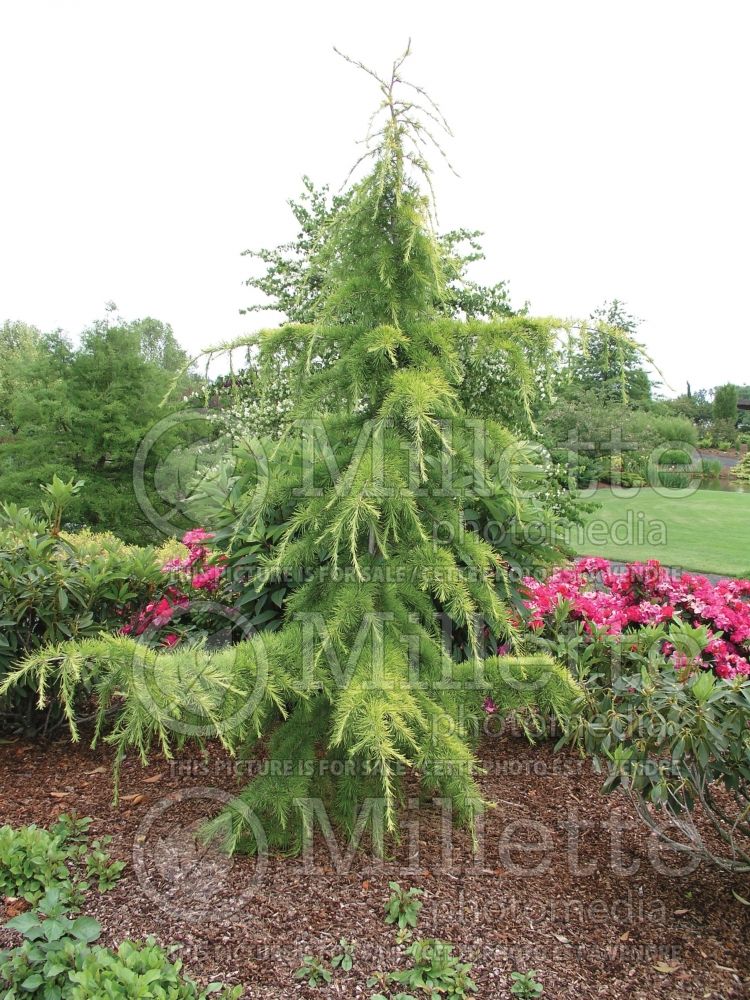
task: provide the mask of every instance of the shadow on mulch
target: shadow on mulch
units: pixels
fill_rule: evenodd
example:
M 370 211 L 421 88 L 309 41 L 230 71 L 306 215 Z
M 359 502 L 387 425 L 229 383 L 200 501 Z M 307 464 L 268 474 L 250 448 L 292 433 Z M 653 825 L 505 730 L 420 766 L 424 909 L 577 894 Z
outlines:
M 110 750 L 60 742 L 43 745 L 20 741 L 0 746 L 0 823 L 46 825 L 65 810 L 93 817 L 92 834 L 112 836 L 111 854 L 128 862 L 122 881 L 107 895 L 90 894 L 87 910 L 102 923 L 107 944 L 153 934 L 162 945 L 177 943 L 188 970 L 199 979 L 243 983 L 248 998 L 370 997 L 366 977 L 376 969 L 393 969 L 404 961 L 383 918 L 389 880 L 424 889 L 420 934 L 450 940 L 463 961 L 472 961 L 481 999 L 509 998 L 510 971 L 537 969 L 546 1000 L 701 998 L 721 1000 L 750 997 L 750 962 L 746 951 L 750 912 L 732 893 L 750 898 L 749 880 L 686 862 L 685 857 L 662 849 L 635 820 L 625 799 L 599 795 L 600 779 L 572 752 L 553 753 L 550 745 L 534 747 L 508 734 L 485 740 L 482 751 L 484 794 L 497 804 L 484 817 L 476 853 L 466 832 L 450 829 L 449 815 L 440 803 L 407 802 L 401 844 L 383 861 L 318 834 L 308 858 L 229 858 L 195 845 L 194 830 L 238 789 L 235 763 L 213 746 L 208 759 L 184 753 L 171 762 L 156 757 L 145 770 L 135 758 L 124 763 L 121 806 L 111 806 Z M 341 936 L 356 943 L 354 970 L 335 974 L 333 983 L 315 991 L 292 978 L 304 954 L 332 955 Z M 2 930 L 0 944 L 9 944 L 12 935 Z

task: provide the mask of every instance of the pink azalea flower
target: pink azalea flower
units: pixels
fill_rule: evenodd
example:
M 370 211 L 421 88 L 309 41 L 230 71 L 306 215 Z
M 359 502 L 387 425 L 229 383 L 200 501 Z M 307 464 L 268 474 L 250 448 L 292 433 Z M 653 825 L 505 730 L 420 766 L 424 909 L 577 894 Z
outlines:
M 214 565 L 208 567 L 200 573 L 196 574 L 192 579 L 192 586 L 196 589 L 202 589 L 210 592 L 215 591 L 218 587 L 220 578 L 224 571 L 223 567 Z
M 710 640 L 696 666 L 713 669 L 719 677 L 750 676 L 750 580 L 723 579 L 713 584 L 704 576 L 686 573 L 674 578 L 657 560 L 632 564 L 622 572 L 615 572 L 606 559 L 584 558 L 569 566 L 556 569 L 544 582 L 529 578 L 524 580 L 524 605 L 528 612 L 527 627 L 534 631 L 550 630 L 553 636 L 562 613 L 572 623 L 580 622 L 584 633 L 594 643 L 602 634 L 614 636 L 631 633 L 644 626 L 668 628 L 672 620 L 706 628 Z M 665 640 L 661 648 L 666 659 L 674 655 L 674 646 Z
M 182 539 L 182 543 L 189 548 L 199 544 L 203 541 L 214 537 L 214 534 L 209 532 L 202 528 L 197 528 L 189 531 L 184 534 Z

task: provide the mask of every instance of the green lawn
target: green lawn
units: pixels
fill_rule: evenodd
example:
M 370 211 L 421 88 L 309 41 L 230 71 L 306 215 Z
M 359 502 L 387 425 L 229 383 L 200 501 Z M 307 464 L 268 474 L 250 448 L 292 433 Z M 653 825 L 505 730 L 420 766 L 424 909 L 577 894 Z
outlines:
M 574 529 L 570 536 L 571 547 L 580 554 L 603 556 L 618 561 L 631 561 L 655 558 L 667 565 L 692 570 L 739 576 L 750 576 L 750 494 L 701 490 L 687 496 L 660 494 L 648 489 L 618 492 L 625 495 L 614 495 L 610 489 L 597 490 L 594 499 L 602 506 L 590 515 L 583 529 Z

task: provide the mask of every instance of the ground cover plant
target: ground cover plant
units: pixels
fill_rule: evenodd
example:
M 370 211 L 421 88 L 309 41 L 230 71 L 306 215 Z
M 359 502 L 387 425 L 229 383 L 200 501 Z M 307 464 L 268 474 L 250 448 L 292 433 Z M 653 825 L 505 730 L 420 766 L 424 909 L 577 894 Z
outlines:
M 201 989 L 183 970 L 181 959 L 171 960 L 167 952 L 150 939 L 141 944 L 125 940 L 115 950 L 96 944 L 102 929 L 96 920 L 88 916 L 70 916 L 66 902 L 57 890 L 49 889 L 35 909 L 21 914 L 8 921 L 4 927 L 22 936 L 22 944 L 0 951 L 0 980 L 6 991 L 3 996 L 8 1000 L 31 997 L 41 1000 L 90 1000 L 95 997 L 140 997 L 155 1000 L 205 1000 L 209 995 L 234 1000 L 242 995 L 242 987 L 225 987 L 218 982 Z
M 100 893 L 109 891 L 119 879 L 125 866 L 124 861 L 112 860 L 107 850 L 112 838 L 107 836 L 89 843 L 88 832 L 91 821 L 88 817 L 80 818 L 63 812 L 49 829 L 32 825 L 15 828 L 6 824 L 0 828 L 0 893 L 6 897 L 22 899 L 34 905 L 48 890 L 54 890 L 70 909 L 74 909 L 93 882 Z

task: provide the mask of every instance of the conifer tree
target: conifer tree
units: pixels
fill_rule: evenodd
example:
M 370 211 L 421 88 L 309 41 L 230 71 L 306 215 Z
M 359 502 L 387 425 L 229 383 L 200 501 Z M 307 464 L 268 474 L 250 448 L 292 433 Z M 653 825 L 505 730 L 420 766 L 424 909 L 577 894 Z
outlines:
M 512 457 L 515 440 L 498 422 L 474 420 L 460 407 L 460 343 L 468 337 L 508 341 L 507 326 L 442 318 L 438 304 L 447 296 L 443 257 L 433 228 L 430 171 L 423 152 L 443 123 L 440 112 L 423 91 L 401 78 L 406 51 L 386 80 L 367 70 L 378 82 L 383 99 L 362 160 L 373 164 L 336 216 L 325 249 L 321 320 L 313 325 L 287 325 L 259 336 L 260 355 L 270 363 L 281 351 L 297 359 L 300 390 L 293 425 L 272 454 L 267 471 L 250 459 L 231 499 L 234 538 L 240 545 L 264 533 L 265 521 L 280 509 L 294 508 L 262 573 L 271 580 L 290 574 L 303 581 L 287 601 L 285 627 L 265 640 L 269 662 L 302 670 L 301 695 L 270 741 L 270 756 L 294 757 L 298 776 L 286 781 L 270 774 L 251 782 L 241 796 L 245 806 L 269 819 L 280 846 L 293 846 L 310 817 L 305 803 L 320 798 L 346 829 L 355 830 L 365 799 L 381 798 L 383 829 L 395 831 L 401 769 L 415 768 L 425 786 L 452 800 L 457 817 L 471 825 L 482 798 L 474 780 L 476 766 L 464 719 L 477 723 L 485 697 L 501 709 L 530 708 L 564 715 L 576 691 L 565 671 L 542 658 L 483 657 L 483 635 L 517 648 L 519 637 L 498 552 L 464 523 L 466 507 L 480 505 L 498 521 L 521 504 Z M 305 761 L 320 755 L 350 768 L 335 781 L 304 770 Z M 445 643 L 444 621 L 464 632 L 467 655 L 460 664 Z M 249 832 L 236 809 L 229 846 L 238 846 Z
M 433 226 L 429 167 L 424 154 L 443 122 L 439 111 L 423 91 L 402 79 L 403 55 L 387 79 L 374 74 L 383 98 L 363 161 L 371 167 L 335 218 L 324 261 L 321 319 L 312 325 L 291 324 L 259 334 L 257 345 L 270 364 L 281 352 L 293 360 L 298 391 L 293 423 L 267 456 L 254 445 L 240 459 L 240 473 L 228 499 L 232 548 L 253 544 L 281 509 L 291 511 L 261 570 L 265 582 L 296 577 L 281 630 L 257 635 L 228 652 L 181 651 L 140 656 L 139 681 L 128 677 L 129 639 L 59 648 L 26 664 L 15 680 L 82 668 L 82 660 L 95 661 L 102 671 L 103 704 L 110 706 L 114 689 L 129 689 L 125 710 L 108 738 L 122 753 L 133 744 L 145 755 L 154 739 L 170 753 L 169 729 L 180 687 L 194 692 L 180 712 L 181 723 L 205 719 L 204 734 L 219 732 L 226 746 L 250 755 L 256 739 L 264 740 L 269 759 L 280 763 L 253 779 L 206 833 L 221 836 L 228 850 L 257 849 L 256 816 L 271 848 L 298 850 L 320 804 L 350 834 L 368 828 L 377 848 L 397 830 L 404 769 L 416 774 L 424 791 L 452 800 L 455 819 L 472 827 L 483 798 L 476 781 L 475 738 L 485 711 L 565 719 L 579 693 L 568 672 L 544 656 L 486 655 L 487 640 L 523 654 L 502 558 L 492 544 L 467 525 L 466 511 L 478 507 L 498 523 L 524 507 L 513 457 L 516 441 L 499 422 L 473 419 L 460 404 L 461 345 L 466 339 L 509 344 L 509 327 L 499 322 L 464 321 L 439 315 L 447 283 Z M 145 683 L 150 693 L 146 713 L 140 691 Z M 117 679 L 107 679 L 108 662 L 116 663 Z M 450 642 L 462 635 L 460 653 Z

